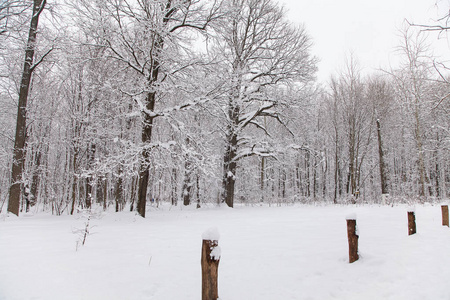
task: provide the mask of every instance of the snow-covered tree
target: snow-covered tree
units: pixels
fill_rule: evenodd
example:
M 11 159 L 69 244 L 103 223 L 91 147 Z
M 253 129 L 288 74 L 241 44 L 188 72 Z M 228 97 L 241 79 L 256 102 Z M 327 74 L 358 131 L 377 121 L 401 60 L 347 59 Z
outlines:
M 267 118 L 274 118 L 282 122 L 279 112 L 285 100 L 274 92 L 273 87 L 297 83 L 301 84 L 312 80 L 315 70 L 315 59 L 310 55 L 311 42 L 303 27 L 295 27 L 287 21 L 284 10 L 271 0 L 233 0 L 227 2 L 229 12 L 225 21 L 216 28 L 217 36 L 214 45 L 214 53 L 221 53 L 220 75 L 225 84 L 222 98 L 219 103 L 223 116 L 225 151 L 223 157 L 222 201 L 232 208 L 234 201 L 236 175 L 239 160 L 251 156 L 268 156 L 273 155 L 273 151 L 262 142 L 258 135 L 252 134 L 251 128 L 257 128 L 262 134 L 270 134 L 262 119 Z

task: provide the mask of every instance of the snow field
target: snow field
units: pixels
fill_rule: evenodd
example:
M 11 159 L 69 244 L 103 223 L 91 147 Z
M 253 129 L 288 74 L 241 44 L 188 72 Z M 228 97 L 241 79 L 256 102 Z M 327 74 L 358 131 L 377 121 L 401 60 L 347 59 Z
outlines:
M 132 213 L 104 213 L 101 218 L 91 217 L 90 232 L 85 245 L 76 247 L 80 237 L 74 230 L 84 228 L 87 218 L 80 215 L 59 217 L 42 214 L 31 216 L 0 216 L 0 300 L 47 299 L 152 299 L 156 300 L 187 299 L 201 299 L 201 274 L 200 263 L 202 234 L 210 228 L 213 235 L 220 233 L 219 245 L 222 249 L 219 267 L 219 295 L 221 300 L 255 299 L 262 300 L 291 299 L 396 299 L 450 299 L 450 287 L 447 282 L 450 275 L 450 229 L 441 225 L 441 206 L 416 206 L 417 235 L 407 236 L 407 207 L 351 206 L 297 206 L 293 207 L 272 207 L 204 208 L 199 210 L 176 207 L 149 211 L 145 220 Z M 358 217 L 360 260 L 348 265 L 348 248 L 345 216 L 356 213 Z

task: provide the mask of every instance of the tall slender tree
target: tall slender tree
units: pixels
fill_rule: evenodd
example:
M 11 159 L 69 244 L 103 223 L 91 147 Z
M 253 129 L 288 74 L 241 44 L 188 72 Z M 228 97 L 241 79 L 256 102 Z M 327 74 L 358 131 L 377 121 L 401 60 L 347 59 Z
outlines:
M 28 39 L 25 51 L 25 59 L 19 91 L 18 109 L 17 116 L 12 168 L 11 173 L 11 179 L 12 181 L 10 186 L 8 204 L 8 211 L 16 215 L 19 215 L 20 205 L 20 198 L 25 161 L 27 120 L 27 104 L 32 73 L 42 60 L 42 57 L 38 62 L 33 63 L 36 46 L 37 31 L 39 18 L 46 5 L 46 0 L 34 0 L 28 36 Z

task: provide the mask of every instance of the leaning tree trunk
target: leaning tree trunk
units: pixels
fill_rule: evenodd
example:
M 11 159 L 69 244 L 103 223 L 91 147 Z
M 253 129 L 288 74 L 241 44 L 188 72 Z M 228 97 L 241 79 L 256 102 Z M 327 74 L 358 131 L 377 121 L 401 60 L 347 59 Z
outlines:
M 32 73 L 35 67 L 33 61 L 36 43 L 37 30 L 39 17 L 46 3 L 46 0 L 34 0 L 33 9 L 25 55 L 25 59 L 21 82 L 19 91 L 18 112 L 17 114 L 16 129 L 11 177 L 12 182 L 10 189 L 8 203 L 8 211 L 19 216 L 21 183 L 24 169 L 25 157 L 26 124 L 27 122 L 26 115 L 28 96 Z

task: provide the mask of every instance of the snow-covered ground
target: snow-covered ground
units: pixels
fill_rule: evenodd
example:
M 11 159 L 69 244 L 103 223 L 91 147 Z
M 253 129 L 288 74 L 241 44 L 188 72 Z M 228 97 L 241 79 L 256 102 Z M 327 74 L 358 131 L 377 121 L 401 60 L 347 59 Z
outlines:
M 450 299 L 450 229 L 441 225 L 441 206 L 416 206 L 417 235 L 407 236 L 407 207 L 371 206 L 308 206 L 274 207 L 203 208 L 199 210 L 181 207 L 150 209 L 145 220 L 130 212 L 116 213 L 101 213 L 91 218 L 89 225 L 90 233 L 83 247 L 79 244 L 83 237 L 78 230 L 84 230 L 87 217 L 80 214 L 76 216 L 24 215 L 20 217 L 0 215 L 0 300 L 53 299 L 120 299 L 201 300 L 201 276 L 200 261 L 202 233 L 212 227 L 217 227 L 220 233 L 219 243 L 222 253 L 219 268 L 219 295 L 222 300 L 256 299 L 260 300 L 313 299 L 393 299 L 397 300 Z M 356 212 L 359 230 L 360 260 L 352 264 L 348 264 L 348 247 L 345 217 Z

